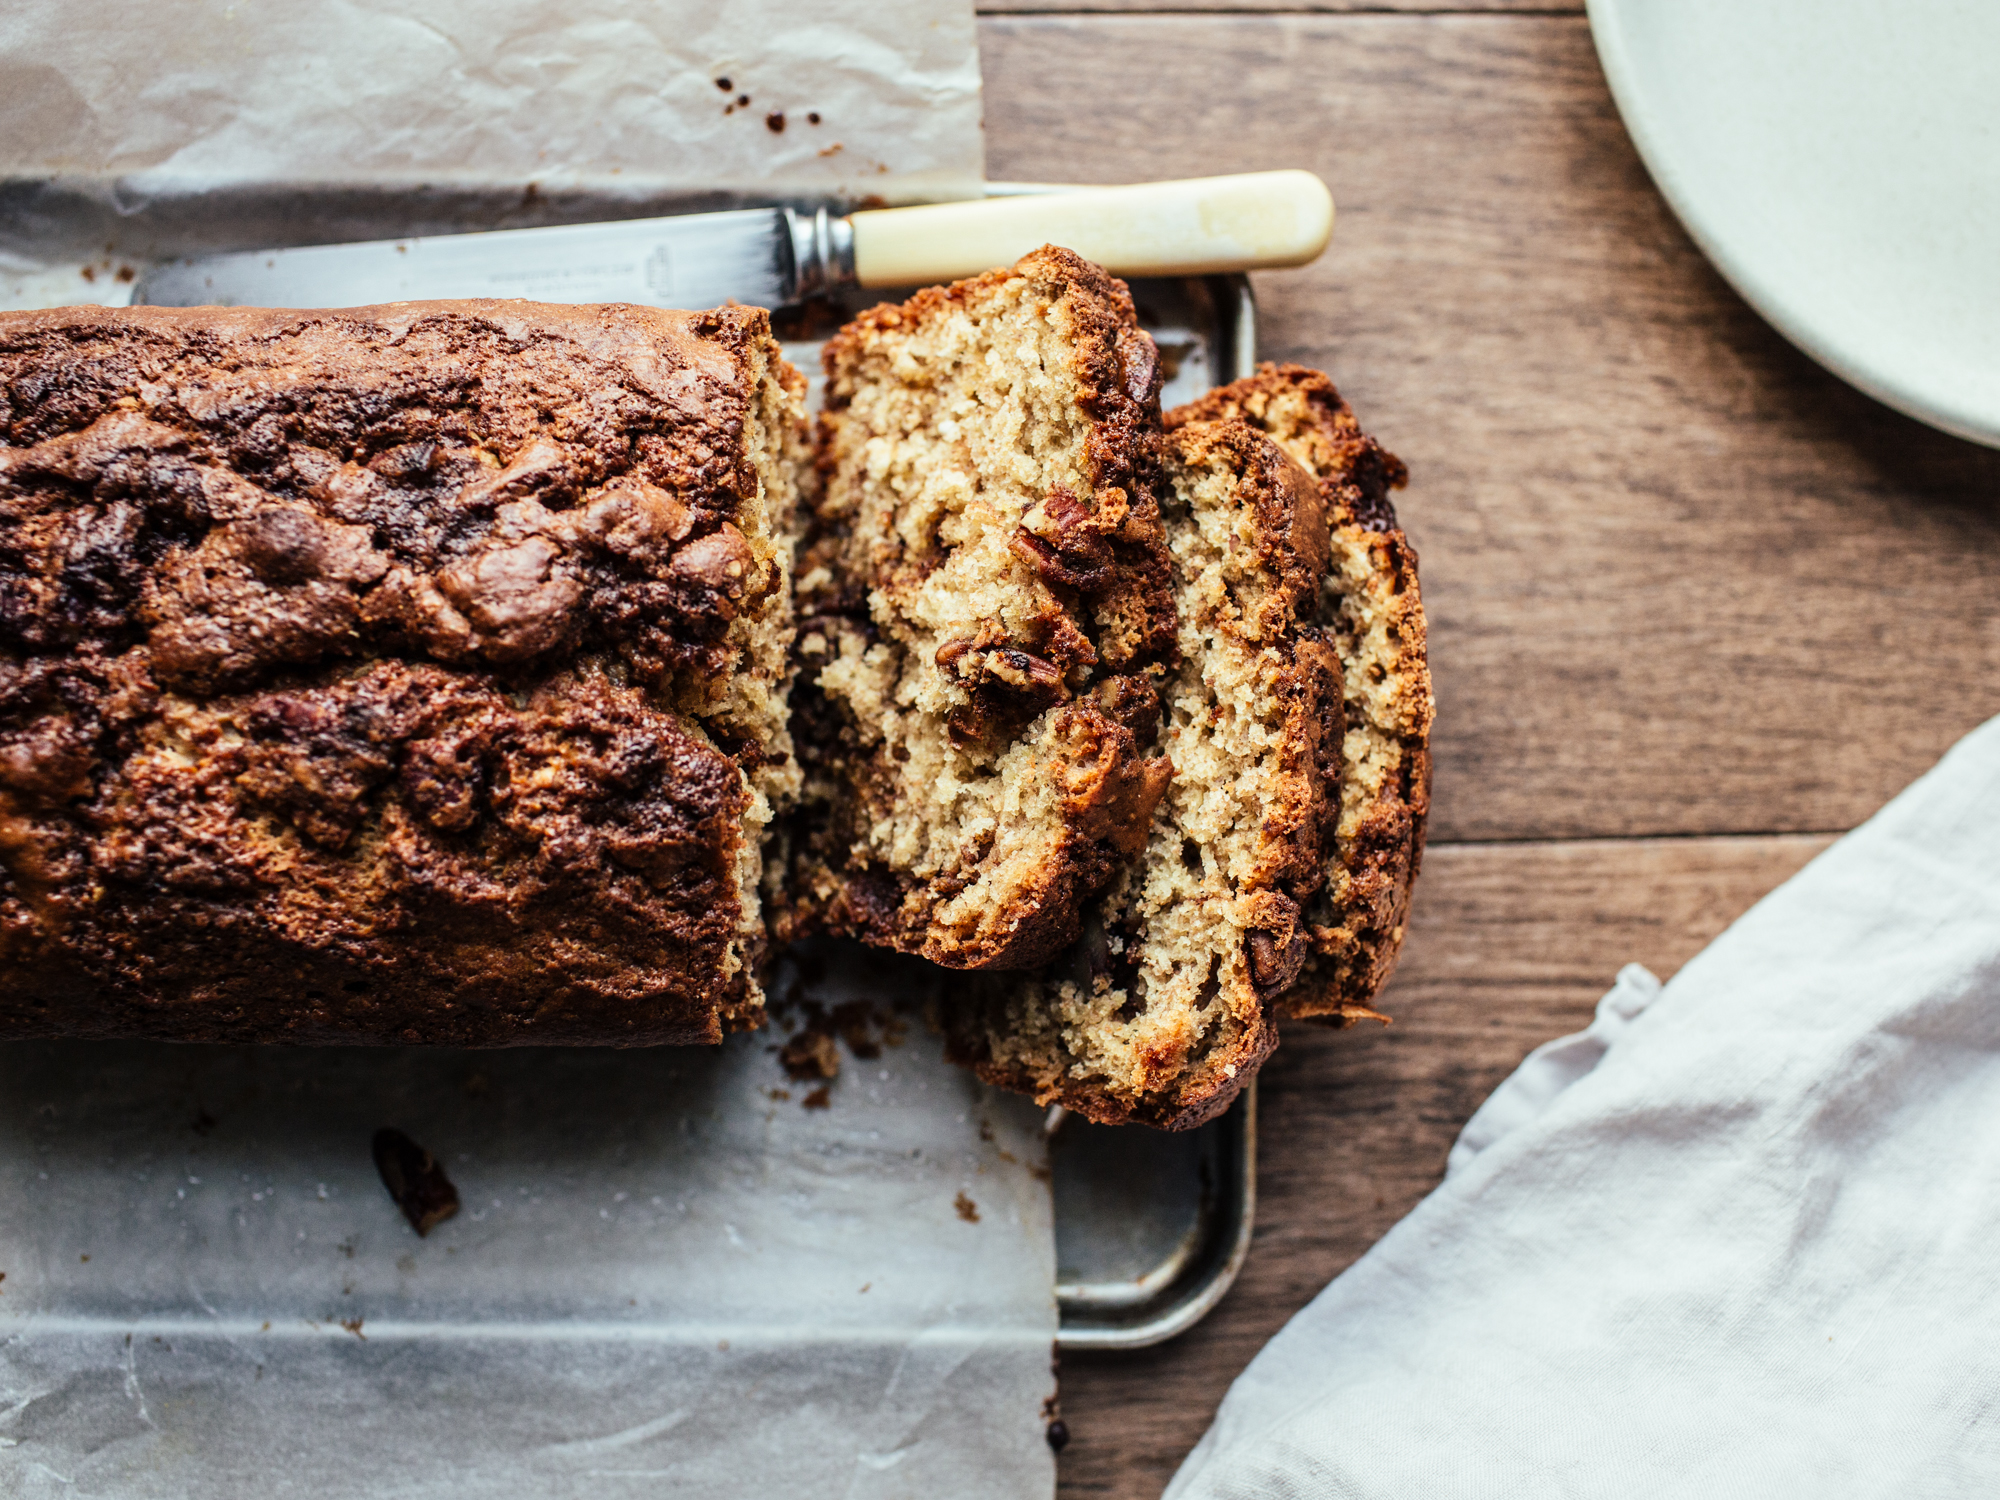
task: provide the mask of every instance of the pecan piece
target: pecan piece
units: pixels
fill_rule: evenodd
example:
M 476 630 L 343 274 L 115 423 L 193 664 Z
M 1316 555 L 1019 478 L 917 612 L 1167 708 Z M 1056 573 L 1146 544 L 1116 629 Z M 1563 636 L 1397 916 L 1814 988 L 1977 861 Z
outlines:
M 1029 564 L 1046 582 L 1085 593 L 1100 592 L 1109 582 L 1109 570 L 1107 566 L 1075 565 L 1047 541 L 1021 527 L 1010 540 L 1010 549 Z
M 1010 540 L 1010 548 L 1049 583 L 1088 594 L 1103 592 L 1113 582 L 1111 549 L 1105 536 L 1101 518 L 1080 502 L 1066 486 L 1055 485 L 1043 505 L 1044 519 L 1055 528 L 1053 538 L 1020 527 Z
M 960 637 L 939 647 L 933 659 L 940 669 L 967 689 L 972 701 L 954 710 L 947 721 L 954 744 L 962 746 L 974 743 L 1001 729 L 1017 729 L 1068 696 L 1063 672 L 1054 662 L 1005 642 L 992 643 L 983 632 L 980 637 Z
M 1290 986 L 1298 975 L 1310 951 L 1310 938 L 1297 901 L 1282 893 L 1266 891 L 1254 897 L 1259 925 L 1248 932 L 1246 946 L 1252 981 L 1260 998 L 1268 1000 Z
M 1296 978 L 1308 954 L 1309 945 L 1303 933 L 1295 932 L 1284 943 L 1270 933 L 1259 930 L 1248 934 L 1248 947 L 1253 983 L 1261 996 L 1268 998 L 1289 986 Z

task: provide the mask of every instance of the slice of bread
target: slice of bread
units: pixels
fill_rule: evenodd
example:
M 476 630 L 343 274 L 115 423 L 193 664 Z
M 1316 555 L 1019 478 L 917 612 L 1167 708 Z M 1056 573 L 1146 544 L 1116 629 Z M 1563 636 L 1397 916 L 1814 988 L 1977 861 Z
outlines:
M 1375 1017 L 1370 1005 L 1395 965 L 1424 843 L 1431 784 L 1430 738 L 1434 709 L 1416 553 L 1401 529 L 1388 494 L 1408 481 L 1404 464 L 1366 435 L 1327 375 L 1302 366 L 1264 364 L 1255 376 L 1217 390 L 1166 415 L 1169 430 L 1219 419 L 1240 419 L 1263 431 L 1316 478 L 1329 525 L 1330 567 L 1323 586 L 1322 619 L 1345 667 L 1347 732 L 1342 758 L 1339 826 L 1327 883 L 1306 912 L 1312 947 L 1297 981 L 1278 1003 L 1279 1014 L 1342 1024 Z
M 952 1011 L 954 1049 L 989 1081 L 1071 1107 L 1097 1121 L 1188 1128 L 1221 1112 L 1276 1044 L 1276 1015 L 1323 1017 L 1338 1024 L 1374 1014 L 1368 1003 L 1393 964 L 1422 840 L 1431 709 L 1414 554 L 1395 527 L 1385 492 L 1403 480 L 1402 466 L 1360 433 L 1328 380 L 1312 371 L 1269 368 L 1167 417 L 1165 517 L 1178 622 L 1177 664 L 1164 687 L 1164 748 L 1175 769 L 1142 857 L 1093 908 L 1083 939 L 1060 961 L 1031 976 L 981 975 L 969 1002 Z
M 1175 645 L 1157 493 L 1160 440 L 1158 357 L 1123 284 L 1069 252 L 1046 247 L 1002 270 L 867 312 L 830 341 L 818 456 L 820 479 L 798 568 L 799 653 L 793 706 L 806 782 L 802 810 L 771 866 L 777 936 L 849 935 L 958 968 L 1025 968 L 1051 960 L 1078 937 L 1081 906 L 1142 850 L 1171 767 L 1157 751 L 1158 679 Z

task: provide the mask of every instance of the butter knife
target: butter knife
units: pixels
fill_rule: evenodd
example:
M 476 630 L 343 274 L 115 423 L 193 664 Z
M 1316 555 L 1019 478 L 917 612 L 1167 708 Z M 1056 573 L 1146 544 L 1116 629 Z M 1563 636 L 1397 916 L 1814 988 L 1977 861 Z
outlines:
M 170 306 L 334 307 L 419 299 L 515 297 L 562 303 L 624 302 L 699 309 L 732 301 L 776 308 L 845 285 L 900 287 L 950 280 L 1009 263 L 1043 243 L 1059 243 L 1123 276 L 1187 275 L 1304 265 L 1322 253 L 1333 231 L 1334 205 L 1325 184 L 1305 171 L 1275 171 L 1132 186 L 1068 189 L 847 214 L 774 208 L 224 254 L 159 263 L 146 270 L 135 287 L 134 303 Z

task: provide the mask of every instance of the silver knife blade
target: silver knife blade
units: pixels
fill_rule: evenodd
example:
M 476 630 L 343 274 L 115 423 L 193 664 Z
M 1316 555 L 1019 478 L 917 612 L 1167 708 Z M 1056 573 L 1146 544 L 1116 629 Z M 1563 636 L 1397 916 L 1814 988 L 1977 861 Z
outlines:
M 755 209 L 581 225 L 458 234 L 218 255 L 163 263 L 148 270 L 134 288 L 134 303 L 168 306 L 242 306 L 328 308 L 407 300 L 510 297 L 561 303 L 623 302 L 700 310 L 730 301 L 775 308 L 796 300 L 793 218 L 784 209 Z

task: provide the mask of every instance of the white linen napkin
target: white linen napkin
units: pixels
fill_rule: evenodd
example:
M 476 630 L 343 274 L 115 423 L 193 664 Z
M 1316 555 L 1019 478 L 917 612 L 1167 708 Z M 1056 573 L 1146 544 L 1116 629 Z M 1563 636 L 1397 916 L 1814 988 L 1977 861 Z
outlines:
M 1992 1496 L 2000 1493 L 2000 718 L 1965 738 L 1935 769 L 1761 903 L 1664 986 L 1628 968 L 1587 1032 L 1541 1048 L 1469 1123 L 1444 1184 L 1295 1318 L 1250 1365 L 1166 1493 L 1173 1500 L 1213 1497 L 1662 1496 Z

